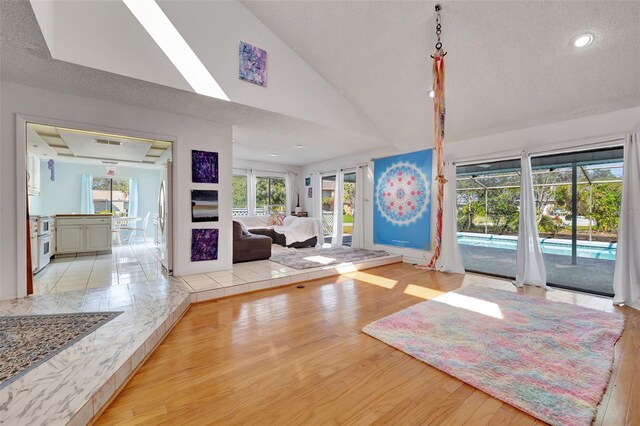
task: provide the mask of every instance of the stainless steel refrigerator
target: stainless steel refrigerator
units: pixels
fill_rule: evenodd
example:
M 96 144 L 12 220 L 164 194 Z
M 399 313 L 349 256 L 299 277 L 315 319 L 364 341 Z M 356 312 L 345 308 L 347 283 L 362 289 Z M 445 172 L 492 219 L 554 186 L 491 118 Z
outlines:
M 172 161 L 168 160 L 164 165 L 158 200 L 158 246 L 160 253 L 160 259 L 164 268 L 171 274 L 173 269 L 173 240 L 172 232 L 173 210 L 172 204 L 173 190 L 172 184 L 173 180 L 173 174 Z

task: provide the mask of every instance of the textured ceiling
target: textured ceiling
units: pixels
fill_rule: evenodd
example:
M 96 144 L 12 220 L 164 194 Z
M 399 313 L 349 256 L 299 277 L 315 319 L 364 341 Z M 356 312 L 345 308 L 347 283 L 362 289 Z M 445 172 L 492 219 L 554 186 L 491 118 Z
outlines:
M 447 139 L 452 141 L 640 105 L 640 1 L 551 1 L 442 1 L 442 40 L 447 51 Z M 244 5 L 376 124 L 395 145 L 406 148 L 432 142 L 431 102 L 427 96 L 431 83 L 430 55 L 435 42 L 433 2 L 389 1 L 242 1 Z M 569 46 L 573 37 L 584 32 L 595 34 L 595 43 L 581 52 Z
M 332 128 L 307 121 L 231 102 L 222 101 L 193 93 L 65 62 L 52 59 L 30 5 L 27 1 L 0 1 L 0 78 L 4 81 L 11 82 L 140 107 L 175 113 L 233 126 L 235 158 L 294 165 L 303 165 L 390 145 L 388 141 Z M 298 144 L 304 145 L 307 149 L 295 149 Z M 270 153 L 276 153 L 278 157 L 270 157 Z M 139 129 L 151 132 L 155 129 Z
M 302 165 L 394 144 L 402 150 L 432 145 L 431 103 L 426 94 L 431 83 L 429 56 L 433 45 L 433 2 L 375 1 L 344 2 L 324 1 L 303 2 L 265 1 L 242 3 L 386 134 L 387 141 L 346 132 L 267 111 L 208 98 L 188 92 L 51 59 L 30 5 L 25 1 L 0 1 L 0 76 L 3 80 L 110 101 L 182 114 L 234 126 L 236 158 Z M 447 141 L 453 141 L 640 105 L 640 1 L 569 2 L 455 2 L 443 2 L 443 40 L 447 55 Z M 581 52 L 568 45 L 573 36 L 589 30 L 597 37 L 594 44 Z M 291 149 L 301 143 L 306 149 Z

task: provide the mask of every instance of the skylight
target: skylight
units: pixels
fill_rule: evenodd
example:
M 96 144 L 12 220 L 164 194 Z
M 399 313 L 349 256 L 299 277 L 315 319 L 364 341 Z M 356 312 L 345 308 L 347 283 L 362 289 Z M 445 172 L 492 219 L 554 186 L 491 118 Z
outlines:
M 196 93 L 228 101 L 228 97 L 190 47 L 159 6 L 155 0 L 122 0 L 127 7 L 171 61 Z

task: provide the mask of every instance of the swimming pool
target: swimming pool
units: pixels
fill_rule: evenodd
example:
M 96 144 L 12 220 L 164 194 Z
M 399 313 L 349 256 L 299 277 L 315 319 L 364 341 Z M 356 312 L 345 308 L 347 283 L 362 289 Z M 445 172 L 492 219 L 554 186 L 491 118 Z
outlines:
M 513 250 L 517 250 L 517 237 L 499 235 L 467 233 L 458 232 L 458 243 L 462 245 L 469 245 L 479 247 Z M 616 252 L 616 243 L 612 243 L 588 241 L 577 241 L 577 256 L 579 257 L 614 261 Z M 540 240 L 543 253 L 548 254 L 571 256 L 571 240 L 544 238 Z

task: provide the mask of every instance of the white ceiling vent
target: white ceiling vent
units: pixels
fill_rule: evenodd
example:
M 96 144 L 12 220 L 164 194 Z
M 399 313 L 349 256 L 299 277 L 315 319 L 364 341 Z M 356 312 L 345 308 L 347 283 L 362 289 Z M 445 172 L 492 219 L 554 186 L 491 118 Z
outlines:
M 123 143 L 118 141 L 114 141 L 103 139 L 95 139 L 96 143 L 106 145 L 110 145 L 121 146 L 122 144 Z

